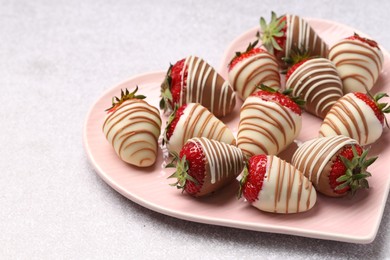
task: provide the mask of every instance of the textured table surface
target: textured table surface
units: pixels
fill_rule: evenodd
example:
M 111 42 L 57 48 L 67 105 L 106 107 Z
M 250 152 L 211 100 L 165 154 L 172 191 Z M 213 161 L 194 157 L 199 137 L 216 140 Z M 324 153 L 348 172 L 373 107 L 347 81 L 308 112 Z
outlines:
M 390 259 L 390 198 L 388 200 L 376 239 L 371 244 L 361 245 L 236 229 L 189 222 L 166 216 L 142 207 L 121 196 L 100 179 L 88 161 L 82 142 L 83 125 L 88 110 L 104 91 L 132 76 L 142 73 L 166 69 L 168 64 L 190 54 L 195 54 L 204 58 L 217 68 L 227 44 L 243 32 L 257 25 L 260 16 L 269 17 L 271 10 L 281 13 L 289 12 L 308 17 L 322 18 L 349 25 L 372 36 L 386 49 L 390 51 L 389 20 L 390 1 L 381 0 L 369 5 L 367 1 L 171 1 L 102 1 L 58 0 L 14 1 L 0 0 L 0 102 L 1 106 L 0 131 L 0 259 L 128 259 L 136 256 L 148 259 L 170 259 L 176 257 L 187 259 L 268 259 L 329 258 Z

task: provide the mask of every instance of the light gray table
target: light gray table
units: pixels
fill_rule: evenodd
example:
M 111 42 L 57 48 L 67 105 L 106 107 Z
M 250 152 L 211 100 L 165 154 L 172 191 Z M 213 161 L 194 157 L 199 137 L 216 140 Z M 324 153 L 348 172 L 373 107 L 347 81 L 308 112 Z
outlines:
M 346 258 L 379 259 L 390 258 L 390 198 L 387 203 L 377 237 L 372 244 L 361 245 L 250 231 L 193 223 L 169 217 L 146 209 L 122 197 L 99 178 L 89 163 L 82 145 L 82 130 L 87 111 L 96 99 L 107 89 L 136 74 L 166 69 L 168 64 L 190 54 L 196 54 L 208 60 L 210 64 L 217 66 L 228 43 L 243 32 L 257 25 L 260 16 L 269 16 L 271 9 L 281 14 L 286 12 L 332 20 L 352 26 L 374 37 L 382 45 L 390 51 L 389 20 L 390 1 L 384 0 L 372 2 L 364 1 L 181 1 L 112 1 L 92 0 L 50 1 L 46 0 L 26 1 L 14 1 L 0 0 L 0 145 L 0 259 L 128 259 L 136 257 L 150 259 L 154 258 L 215 259 Z

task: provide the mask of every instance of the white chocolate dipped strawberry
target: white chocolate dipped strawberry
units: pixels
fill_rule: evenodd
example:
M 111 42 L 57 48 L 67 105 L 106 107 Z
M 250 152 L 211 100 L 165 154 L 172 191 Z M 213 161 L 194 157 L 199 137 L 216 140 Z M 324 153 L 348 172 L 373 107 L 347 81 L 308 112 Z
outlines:
M 304 176 L 302 172 L 289 163 L 273 155 L 266 155 L 262 154 L 253 156 L 249 159 L 247 168 L 244 168 L 243 175 L 240 183 L 241 185 L 240 192 L 251 205 L 263 211 L 283 214 L 303 212 L 310 210 L 315 205 L 317 197 L 316 191 L 309 180 Z
M 390 113 L 390 106 L 386 103 L 379 103 L 380 99 L 388 95 L 384 93 L 379 93 L 373 97 L 363 93 L 356 92 L 346 94 L 336 102 L 326 116 L 319 130 L 319 136 L 327 136 L 342 135 L 350 137 L 358 141 L 359 144 L 366 145 L 373 143 L 381 137 L 385 120 L 385 116 L 384 113 Z
M 255 47 L 258 43 L 257 41 L 253 43 L 250 43 L 244 53 L 236 52 L 235 56 L 229 64 L 228 67 L 228 77 L 230 85 L 234 88 L 240 98 L 244 100 L 251 94 L 257 90 L 256 88 L 261 84 L 267 85 L 269 87 L 279 89 L 280 87 L 280 78 L 278 62 L 274 56 L 264 49 Z
M 156 161 L 158 145 L 157 143 L 161 130 L 161 120 L 159 110 L 155 107 L 150 105 L 144 100 L 144 96 L 136 94 L 138 87 L 133 92 L 125 91 L 121 91 L 121 98 L 113 97 L 112 107 L 108 109 L 108 114 L 103 125 L 103 131 L 108 141 L 113 147 L 117 155 L 124 161 L 130 164 L 140 167 L 147 167 L 153 165 Z
M 189 139 L 178 154 L 173 153 L 174 157 L 172 163 L 168 164 L 166 168 L 175 167 L 176 171 L 169 177 L 178 179 L 171 185 L 183 190 L 190 195 L 196 197 L 204 196 L 212 193 L 222 188 L 235 180 L 237 176 L 241 173 L 244 166 L 244 156 L 240 149 L 234 146 L 221 142 L 202 137 Z
M 169 67 L 165 78 L 161 86 L 161 95 L 160 108 L 167 112 L 172 112 L 176 105 L 179 106 L 190 103 L 200 103 L 216 116 L 221 117 L 229 114 L 234 108 L 236 100 L 236 96 L 233 88 L 229 85 L 228 81 L 222 78 L 214 68 L 210 66 L 207 62 L 200 58 L 195 56 L 189 56 L 186 58 L 178 61 Z
M 286 89 L 292 89 L 292 95 L 300 98 L 305 101 L 304 108 L 306 111 L 320 118 L 324 118 L 336 101 L 343 96 L 343 87 L 342 82 L 334 65 L 331 61 L 325 58 L 310 58 L 308 59 L 304 59 L 295 64 L 287 71 L 286 78 Z
M 357 92 L 364 92 L 368 91 L 373 87 L 379 76 L 382 70 L 384 59 L 383 54 L 377 43 L 375 41 L 362 37 L 355 33 L 354 35 L 342 40 L 331 47 L 329 54 L 329 59 L 334 63 L 343 82 L 344 89 L 344 93 Z
M 302 126 L 302 121 L 301 110 L 297 103 L 295 103 L 293 99 L 266 86 L 262 85 L 260 90 L 252 94 L 246 99 L 241 108 L 240 114 L 240 118 L 237 137 L 237 146 L 248 156 L 252 156 L 258 154 L 266 154 L 275 155 L 279 153 L 289 146 L 299 134 Z
M 221 121 L 216 117 L 205 107 L 198 103 L 189 103 L 178 108 L 173 111 L 169 118 L 164 134 L 163 144 L 167 144 L 167 149 L 171 152 L 179 153 L 181 149 L 188 139 L 195 137 L 204 137 L 233 145 L 236 145 L 236 140 L 231 130 Z
M 311 181 L 318 192 L 331 197 L 339 197 L 344 196 L 350 193 L 354 194 L 358 189 L 370 187 L 366 178 L 372 175 L 366 170 L 376 159 L 376 157 L 371 158 L 367 158 L 368 150 L 364 150 L 355 140 L 345 136 L 339 135 L 337 136 L 321 137 L 306 141 L 296 150 L 292 158 L 292 164 L 303 172 L 306 177 Z

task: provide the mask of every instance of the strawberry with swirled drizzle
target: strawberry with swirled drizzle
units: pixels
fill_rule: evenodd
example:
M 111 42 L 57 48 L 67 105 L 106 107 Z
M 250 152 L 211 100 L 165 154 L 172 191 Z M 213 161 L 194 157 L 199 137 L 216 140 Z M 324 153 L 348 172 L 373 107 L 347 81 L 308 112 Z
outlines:
M 307 58 L 300 61 L 295 64 L 287 71 L 286 78 L 286 89 L 292 89 L 292 95 L 299 97 L 305 101 L 304 109 L 308 112 L 323 119 L 334 103 L 343 96 L 343 87 L 342 82 L 334 65 L 331 61 L 325 58 L 318 58 Z
M 244 156 L 240 149 L 234 146 L 221 142 L 202 137 L 189 139 L 182 148 L 179 154 L 173 153 L 173 161 L 166 166 L 176 168 L 176 171 L 169 177 L 178 180 L 171 185 L 183 190 L 190 195 L 196 197 L 204 196 L 212 193 L 224 187 L 235 180 L 242 170 L 244 166 Z
M 190 103 L 200 103 L 216 116 L 221 117 L 227 115 L 233 110 L 236 100 L 234 91 L 227 81 L 220 76 L 214 68 L 210 66 L 207 62 L 200 58 L 195 56 L 188 56 L 188 57 L 177 62 L 169 67 L 165 78 L 161 86 L 161 92 L 160 109 L 162 109 L 166 112 L 172 112 L 176 105 L 179 106 Z
M 244 101 L 251 93 L 255 92 L 258 85 L 263 84 L 276 89 L 280 88 L 280 77 L 277 59 L 264 49 L 255 46 L 259 43 L 256 41 L 249 44 L 247 48 L 244 52 L 236 52 L 235 55 L 228 66 L 228 78 L 231 85 L 237 92 L 238 96 Z
M 356 140 L 340 135 L 336 136 L 321 137 L 306 141 L 296 150 L 292 158 L 292 164 L 304 173 L 305 176 L 311 181 L 318 192 L 331 197 L 341 197 L 350 193 L 354 194 L 357 190 L 370 187 L 366 178 L 372 176 L 366 169 L 375 161 L 377 157 L 367 158 L 368 150 L 363 149 Z
M 282 213 L 282 214 L 303 212 L 309 210 L 315 205 L 317 197 L 316 192 L 311 182 L 304 176 L 302 172 L 289 163 L 273 155 L 260 154 L 251 157 L 248 161 L 247 165 L 244 169 L 240 184 L 239 198 L 242 194 L 250 204 L 260 210 L 275 213 Z
M 237 137 L 237 146 L 248 156 L 252 156 L 258 154 L 265 154 L 276 155 L 282 151 L 293 142 L 300 132 L 302 125 L 301 109 L 294 99 L 275 90 L 263 85 L 260 90 L 254 93 L 246 99 L 241 108 L 240 114 L 240 118 Z
M 136 94 L 138 86 L 131 94 L 127 89 L 121 92 L 121 98 L 114 97 L 111 108 L 107 109 L 108 113 L 103 125 L 103 131 L 107 140 L 113 147 L 119 158 L 128 163 L 140 167 L 147 167 L 153 165 L 157 159 L 158 140 L 161 130 L 161 119 L 159 110 L 142 99 L 146 96 Z
M 313 57 L 314 56 L 327 57 L 328 53 L 328 46 L 307 22 L 306 20 L 299 16 L 290 14 L 286 14 L 278 17 L 273 11 L 271 14 L 271 21 L 267 24 L 263 17 L 260 18 L 260 30 L 257 35 L 265 47 L 270 53 L 275 55 L 279 62 L 282 68 L 286 68 L 286 60 L 291 58 L 292 52 L 297 49 L 303 49 Z
M 163 144 L 166 144 L 169 151 L 178 153 L 187 140 L 194 137 L 206 137 L 206 138 L 224 142 L 228 144 L 234 145 L 236 144 L 236 140 L 231 130 L 220 120 L 212 114 L 209 110 L 198 103 L 189 103 L 178 108 L 173 111 L 168 120 L 164 135 Z
M 355 33 L 355 34 L 342 40 L 331 47 L 329 54 L 329 59 L 334 63 L 343 82 L 344 93 L 359 92 L 365 92 L 371 90 L 379 77 L 383 67 L 384 57 L 382 52 L 377 42 L 367 38 L 362 37 Z
M 373 97 L 368 94 L 358 92 L 346 94 L 335 103 L 327 114 L 319 130 L 319 136 L 327 136 L 342 135 L 350 137 L 358 141 L 362 145 L 367 145 L 375 142 L 382 136 L 384 124 L 386 122 L 385 114 L 390 112 L 390 106 L 386 103 L 379 103 L 380 99 L 389 96 L 385 93 L 378 93 Z

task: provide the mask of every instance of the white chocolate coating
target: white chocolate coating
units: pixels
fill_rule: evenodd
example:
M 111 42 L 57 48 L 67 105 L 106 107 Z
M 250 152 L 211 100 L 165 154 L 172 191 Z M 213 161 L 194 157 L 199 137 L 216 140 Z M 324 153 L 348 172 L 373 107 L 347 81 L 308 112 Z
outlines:
M 212 114 L 209 110 L 198 103 L 190 103 L 184 110 L 174 130 L 172 135 L 167 144 L 167 147 L 170 152 L 174 152 L 179 153 L 181 149 L 187 140 L 194 137 L 205 137 L 209 139 L 213 139 L 219 141 L 229 144 L 235 145 L 236 141 L 234 136 L 232 132 L 225 124 Z
M 264 51 L 239 62 L 229 71 L 228 76 L 229 82 L 232 87 L 236 90 L 239 97 L 244 100 L 252 93 L 256 91 L 256 87 L 261 84 L 264 84 L 272 88 L 280 88 L 280 77 L 278 63 L 275 57 L 266 51 Z
M 245 101 L 241 108 L 240 116 L 240 120 L 237 137 L 237 145 L 246 155 L 251 156 L 261 154 L 276 155 L 282 151 L 293 142 L 300 132 L 302 125 L 302 117 L 291 110 L 291 109 L 284 107 L 278 103 L 269 101 L 265 101 L 257 97 L 249 96 Z
M 365 43 L 355 40 L 344 39 L 331 48 L 329 54 L 329 59 L 333 61 L 343 82 L 344 89 L 344 93 L 357 92 L 362 92 L 364 93 L 372 88 L 377 80 L 382 69 L 384 60 L 383 54 L 379 48 L 372 47 Z
M 383 127 L 373 111 L 364 101 L 356 97 L 354 93 L 350 93 L 345 95 L 331 108 L 320 127 L 319 136 L 325 136 L 342 135 L 350 137 L 358 141 L 359 144 L 364 145 L 370 144 L 379 139 L 383 131 Z
M 131 99 L 124 102 L 113 112 L 107 115 L 103 127 L 103 131 L 109 143 L 111 143 L 117 155 L 124 161 L 130 164 L 140 167 L 145 167 L 153 165 L 156 159 L 158 146 L 157 141 L 161 131 L 161 120 L 159 110 L 141 99 Z
M 287 89 L 292 88 L 293 90 L 292 95 L 299 97 L 305 101 L 305 110 L 323 119 L 336 101 L 343 96 L 343 87 L 342 82 L 333 63 L 329 60 L 324 58 L 313 58 L 305 62 L 296 69 L 287 80 L 286 85 Z
M 294 213 L 307 211 L 315 205 L 317 197 L 316 191 L 309 180 L 297 168 L 276 156 L 268 155 L 267 158 L 267 171 L 262 188 L 259 193 L 258 198 L 251 204 L 257 208 L 264 211 L 278 213 Z

